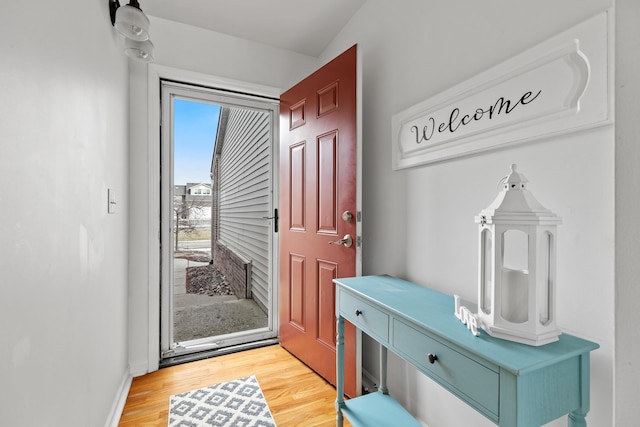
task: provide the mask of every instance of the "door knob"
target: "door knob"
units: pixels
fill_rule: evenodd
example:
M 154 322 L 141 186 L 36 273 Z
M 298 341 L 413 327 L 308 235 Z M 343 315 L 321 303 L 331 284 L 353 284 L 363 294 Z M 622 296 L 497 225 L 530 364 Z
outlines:
M 353 242 L 353 240 L 350 234 L 346 234 L 343 238 L 335 241 L 330 241 L 329 244 L 343 245 L 348 248 L 352 246 Z

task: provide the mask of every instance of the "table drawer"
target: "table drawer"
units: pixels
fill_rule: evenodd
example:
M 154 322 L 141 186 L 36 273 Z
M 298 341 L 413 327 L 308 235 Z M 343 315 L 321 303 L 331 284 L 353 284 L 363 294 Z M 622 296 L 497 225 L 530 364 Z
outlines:
M 460 352 L 398 320 L 393 319 L 393 344 L 394 350 L 408 358 L 420 370 L 437 381 L 481 412 L 490 417 L 496 419 L 499 414 L 499 390 L 500 384 L 498 371 L 469 358 Z M 429 360 L 429 354 L 438 357 L 432 364 Z
M 361 330 L 367 334 L 387 342 L 389 341 L 389 316 L 368 303 L 355 297 L 349 293 L 340 291 L 339 298 L 339 306 L 340 314 Z

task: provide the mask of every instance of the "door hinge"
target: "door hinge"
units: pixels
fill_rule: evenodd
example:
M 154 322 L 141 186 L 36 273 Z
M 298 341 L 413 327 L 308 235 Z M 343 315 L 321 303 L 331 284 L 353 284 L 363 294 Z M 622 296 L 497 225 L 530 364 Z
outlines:
M 361 247 L 362 243 L 362 239 L 361 236 L 357 236 L 356 239 L 356 247 Z

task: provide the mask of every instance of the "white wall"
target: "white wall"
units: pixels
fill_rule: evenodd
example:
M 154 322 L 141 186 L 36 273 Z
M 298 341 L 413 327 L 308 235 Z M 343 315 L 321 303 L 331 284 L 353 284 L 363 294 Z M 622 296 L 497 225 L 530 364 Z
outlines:
M 312 72 L 317 67 L 317 58 L 311 57 L 253 42 L 150 16 L 151 20 L 151 35 L 156 49 L 154 65 L 175 68 L 195 73 L 257 85 L 285 89 Z M 153 368 L 158 358 L 157 352 L 149 349 L 158 348 L 157 320 L 150 324 L 149 318 L 160 304 L 152 294 L 158 291 L 149 287 L 160 286 L 149 273 L 150 265 L 152 270 L 158 261 L 152 257 L 158 252 L 149 246 L 155 233 L 149 233 L 148 226 L 150 216 L 157 217 L 157 208 L 147 196 L 156 189 L 149 168 L 147 84 L 147 67 L 135 64 L 131 67 L 130 81 L 132 118 L 130 156 L 131 191 L 130 244 L 130 357 L 132 374 L 142 374 Z
M 321 57 L 325 61 L 357 42 L 363 56 L 364 224 L 364 274 L 388 273 L 450 293 L 456 293 L 475 301 L 477 285 L 477 227 L 473 217 L 491 203 L 497 194 L 497 181 L 509 172 L 509 164 L 516 163 L 530 181 L 530 189 L 544 205 L 564 218 L 558 233 L 558 324 L 563 330 L 599 343 L 602 347 L 592 354 L 591 411 L 587 419 L 590 426 L 610 426 L 613 418 L 614 316 L 614 126 L 609 126 L 493 153 L 395 172 L 391 170 L 391 119 L 392 115 L 475 75 L 613 6 L 611 0 L 514 2 L 489 1 L 428 2 L 417 0 L 396 1 L 368 0 Z M 470 425 L 480 427 L 493 424 L 395 357 L 390 357 L 390 389 L 408 409 L 431 427 Z M 375 344 L 366 341 L 364 368 L 377 373 Z M 566 426 L 565 419 L 552 422 L 549 426 Z
M 616 345 L 615 392 L 615 426 L 631 426 L 637 424 L 638 384 L 640 377 L 640 364 L 637 359 L 640 352 L 640 340 L 637 323 L 638 305 L 640 298 L 640 287 L 637 282 L 640 275 L 640 225 L 637 220 L 640 216 L 640 199 L 638 195 L 638 184 L 640 180 L 640 169 L 638 165 L 640 158 L 640 131 L 638 94 L 640 93 L 640 49 L 638 45 L 640 38 L 640 3 L 636 0 L 616 0 L 616 240 L 616 320 L 615 341 Z
M 122 41 L 110 25 L 107 1 L 78 2 L 69 0 L 51 1 L 40 0 L 29 2 L 5 2 L 0 17 L 0 84 L 2 96 L 0 106 L 0 244 L 0 411 L 3 426 L 102 426 L 113 417 L 113 406 L 128 377 L 127 354 L 127 222 L 128 136 L 127 61 L 122 52 Z M 107 216 L 107 188 L 115 189 L 117 196 L 117 214 Z

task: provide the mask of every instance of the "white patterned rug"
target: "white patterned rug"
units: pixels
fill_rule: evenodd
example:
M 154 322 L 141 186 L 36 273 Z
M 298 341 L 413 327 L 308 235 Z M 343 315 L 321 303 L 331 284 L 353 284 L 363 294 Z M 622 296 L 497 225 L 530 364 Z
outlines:
M 170 396 L 169 427 L 277 427 L 255 376 L 251 376 L 176 395 Z

